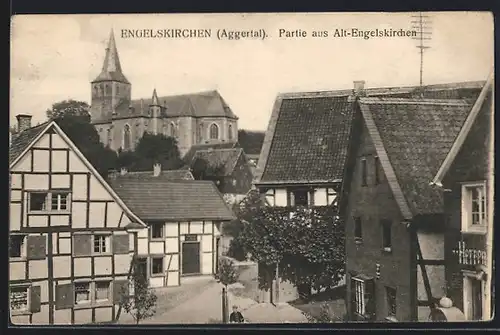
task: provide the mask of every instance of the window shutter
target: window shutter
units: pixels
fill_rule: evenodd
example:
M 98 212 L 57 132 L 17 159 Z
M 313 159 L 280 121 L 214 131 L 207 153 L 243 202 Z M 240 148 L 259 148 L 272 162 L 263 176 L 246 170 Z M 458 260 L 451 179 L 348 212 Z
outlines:
M 128 296 L 129 294 L 129 281 L 127 280 L 115 280 L 113 284 L 113 300 L 114 304 L 119 304 L 121 300 L 123 295 Z
M 56 299 L 55 304 L 56 310 L 65 309 L 73 307 L 74 303 L 74 296 L 73 285 L 74 284 L 71 283 L 67 284 L 63 284 L 57 285 L 56 290 Z
M 369 320 L 373 320 L 375 317 L 376 304 L 375 303 L 375 283 L 373 279 L 367 279 L 365 282 L 365 313 L 367 316 Z
M 35 236 L 28 236 L 27 239 L 27 258 L 30 259 L 45 259 L 46 257 L 46 237 L 42 235 L 37 235 Z
M 31 313 L 37 313 L 41 311 L 41 287 L 39 286 L 32 286 L 30 289 L 30 309 Z
M 91 255 L 92 247 L 92 236 L 89 234 L 75 234 L 73 237 L 73 254 L 76 256 L 87 256 Z
M 123 235 L 113 235 L 112 238 L 113 250 L 111 251 L 115 254 L 128 254 L 129 252 L 129 236 L 130 235 L 127 234 Z

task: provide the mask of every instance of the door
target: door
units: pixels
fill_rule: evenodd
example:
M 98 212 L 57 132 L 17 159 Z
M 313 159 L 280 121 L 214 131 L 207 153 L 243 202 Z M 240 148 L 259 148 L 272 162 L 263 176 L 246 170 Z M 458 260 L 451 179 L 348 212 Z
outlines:
M 196 274 L 200 274 L 200 242 L 184 242 L 182 245 L 182 275 Z
M 147 258 L 139 258 L 137 259 L 136 268 L 136 273 L 137 273 L 143 276 L 143 278 L 148 278 L 148 271 L 147 262 Z
M 482 289 L 482 281 L 473 279 L 471 279 L 471 313 L 473 320 L 482 320 L 482 304 L 483 306 L 482 298 L 483 294 Z

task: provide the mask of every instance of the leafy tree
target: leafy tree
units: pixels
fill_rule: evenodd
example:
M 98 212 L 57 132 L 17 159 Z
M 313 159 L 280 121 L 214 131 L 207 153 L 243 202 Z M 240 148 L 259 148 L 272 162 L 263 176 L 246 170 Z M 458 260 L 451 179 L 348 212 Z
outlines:
M 90 115 L 88 112 L 89 105 L 85 102 L 72 100 L 67 100 L 53 104 L 52 108 L 47 110 L 46 113 L 48 118 L 55 121 L 78 148 L 102 176 L 106 178 L 109 170 L 115 168 L 117 156 L 114 151 L 106 147 L 100 142 L 98 133 L 94 126 L 90 122 Z
M 133 271 L 130 281 L 133 286 L 133 295 L 129 297 L 127 288 L 122 288 L 121 295 L 120 304 L 123 309 L 133 317 L 137 324 L 144 320 L 153 316 L 156 312 L 157 297 L 153 289 L 149 288 L 147 278 L 138 271 Z
M 309 292 L 312 287 L 318 291 L 335 287 L 344 275 L 344 224 L 337 215 L 336 208 L 328 206 L 310 209 L 304 208 L 285 208 L 264 206 L 261 201 L 248 202 L 238 216 L 244 223 L 243 231 L 236 239 L 259 265 L 270 270 L 275 268 L 278 263 L 281 278 L 291 281 L 299 288 L 299 293 Z M 261 282 L 261 287 L 269 288 L 270 280 Z
M 65 116 L 83 116 L 87 118 L 90 123 L 89 105 L 85 102 L 71 99 L 70 100 L 66 100 L 53 104 L 51 109 L 48 109 L 46 112 L 47 118 L 53 120 Z
M 155 163 L 160 163 L 163 170 L 169 170 L 178 169 L 183 166 L 183 162 L 180 157 L 180 153 L 177 146 L 177 142 L 174 138 L 166 136 L 162 134 L 154 134 L 146 132 L 139 141 L 133 153 L 125 152 L 120 155 L 119 163 L 124 165 L 135 171 L 150 171 Z
M 222 316 L 223 324 L 227 322 L 228 313 L 229 309 L 228 304 L 227 289 L 228 285 L 235 284 L 238 280 L 239 274 L 232 260 L 224 257 L 225 258 L 220 258 L 217 271 L 214 275 L 215 279 L 220 283 L 224 285 L 224 287 L 222 290 Z
M 255 131 L 240 129 L 238 132 L 238 141 L 244 150 L 246 154 L 251 154 L 260 153 L 263 143 L 265 135 L 265 132 L 261 131 Z
M 302 313 L 307 319 L 309 323 L 331 323 L 339 321 L 339 319 L 334 316 L 331 311 L 327 303 L 323 303 L 322 305 L 321 303 L 319 314 L 316 316 L 311 315 L 311 314 L 306 312 L 302 312 Z

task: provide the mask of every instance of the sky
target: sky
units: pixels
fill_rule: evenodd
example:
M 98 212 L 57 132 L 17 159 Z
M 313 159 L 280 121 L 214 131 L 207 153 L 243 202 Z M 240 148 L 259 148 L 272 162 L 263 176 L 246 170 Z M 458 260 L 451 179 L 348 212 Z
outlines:
M 45 112 L 53 103 L 67 99 L 83 100 L 90 103 L 90 83 L 101 71 L 110 30 L 114 30 L 123 72 L 132 84 L 132 99 L 150 98 L 155 87 L 159 96 L 189 93 L 217 89 L 239 119 L 239 129 L 266 130 L 274 101 L 278 93 L 323 90 L 352 89 L 354 80 L 364 80 L 366 88 L 419 85 L 420 57 L 417 47 L 418 42 L 408 37 L 373 37 L 369 39 L 331 36 L 335 30 L 412 29 L 413 13 L 308 13 L 275 14 L 192 14 L 44 15 L 14 16 L 11 22 L 11 57 L 10 122 L 14 123 L 16 114 L 32 114 L 34 124 L 45 121 Z M 426 41 L 429 47 L 424 54 L 424 84 L 485 80 L 493 67 L 493 16 L 485 12 L 430 13 L 431 40 Z M 121 29 L 172 29 L 212 29 L 212 37 L 203 39 L 122 38 Z M 217 29 L 238 30 L 266 30 L 266 39 L 219 40 L 216 36 Z M 279 29 L 307 31 L 308 36 L 301 38 L 279 38 Z M 329 31 L 328 38 L 311 37 L 312 31 Z

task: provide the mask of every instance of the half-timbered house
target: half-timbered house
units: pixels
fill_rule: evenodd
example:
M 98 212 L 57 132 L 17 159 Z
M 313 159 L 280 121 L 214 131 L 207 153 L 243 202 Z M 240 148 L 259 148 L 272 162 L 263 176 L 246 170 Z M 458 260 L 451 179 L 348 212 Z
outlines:
M 476 100 L 481 88 L 475 83 L 441 85 L 442 93 L 421 90 L 419 96 L 411 98 L 371 97 L 361 94 L 357 98 L 362 117 L 359 143 L 355 151 L 356 162 L 349 191 L 346 221 L 346 243 L 347 307 L 349 320 L 402 322 L 407 321 L 427 321 L 432 307 L 446 294 L 443 195 L 428 183 L 437 172 L 473 105 L 472 95 Z
M 492 244 L 493 238 L 493 178 L 494 128 L 492 96 L 493 78 L 490 78 L 467 118 L 432 183 L 443 192 L 446 217 L 445 250 L 447 291 L 447 295 L 456 307 L 463 311 L 466 320 L 490 320 L 492 316 L 492 306 L 494 291 L 492 283 L 494 276 Z
M 126 292 L 134 248 L 134 234 L 126 230 L 131 227 L 147 229 L 144 223 L 131 212 L 55 122 L 48 122 L 30 128 L 30 115 L 20 115 L 19 119 L 19 131 L 13 139 L 9 153 L 10 176 L 9 263 L 10 315 L 14 324 L 78 324 L 113 321 L 118 313 L 120 292 Z
M 220 231 L 220 226 L 223 222 L 234 219 L 234 215 L 228 207 L 213 182 L 209 181 L 189 180 L 169 180 L 165 178 L 149 178 L 145 179 L 129 178 L 125 176 L 117 176 L 110 181 L 111 185 L 131 210 L 149 226 L 149 230 L 138 233 L 138 267 L 148 279 L 151 287 L 176 286 L 181 285 L 183 277 L 215 274 L 218 262 L 218 250 Z

